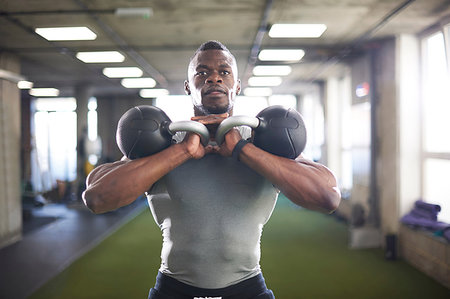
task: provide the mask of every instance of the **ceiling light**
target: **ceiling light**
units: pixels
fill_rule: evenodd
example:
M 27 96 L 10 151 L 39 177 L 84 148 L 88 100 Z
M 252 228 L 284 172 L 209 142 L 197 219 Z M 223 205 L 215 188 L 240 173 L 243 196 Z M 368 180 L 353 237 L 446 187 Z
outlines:
M 304 50 L 298 49 L 265 49 L 260 52 L 258 56 L 258 59 L 262 61 L 299 61 L 305 54 Z
M 152 8 L 148 7 L 136 7 L 132 8 L 119 8 L 115 10 L 115 14 L 120 17 L 141 17 L 146 19 L 150 18 L 153 14 L 153 12 Z
M 115 63 L 122 62 L 126 59 L 125 58 L 120 52 L 116 51 L 99 51 L 95 52 L 78 52 L 76 55 L 77 58 L 82 61 L 86 63 Z
M 29 90 L 29 94 L 36 97 L 54 97 L 59 95 L 59 90 L 54 88 L 33 88 Z
M 255 96 L 262 97 L 266 97 L 272 95 L 272 89 L 270 88 L 266 88 L 262 87 L 260 88 L 250 87 L 244 89 L 244 95 L 246 96 L 250 96 L 254 97 Z
M 156 85 L 156 81 L 154 79 L 150 78 L 128 78 L 126 79 L 122 79 L 121 82 L 122 85 L 127 88 L 151 88 L 155 86 Z
M 292 69 L 290 66 L 286 65 L 261 65 L 259 66 L 255 66 L 253 69 L 253 74 L 256 76 L 283 76 L 287 75 L 291 73 Z
M 19 81 L 17 84 L 18 88 L 21 89 L 31 89 L 33 86 L 33 82 L 27 81 Z
M 317 38 L 321 36 L 328 27 L 324 24 L 273 24 L 269 32 L 269 36 L 273 38 Z
M 251 86 L 279 86 L 282 82 L 282 78 L 280 77 L 252 77 L 248 79 L 248 84 Z
M 140 77 L 143 75 L 143 71 L 140 68 L 136 67 L 109 67 L 103 69 L 103 74 L 108 77 L 111 78 L 116 78 L 135 77 Z
M 166 89 L 141 89 L 139 94 L 140 94 L 141 97 L 146 98 L 156 98 L 162 96 L 168 95 L 169 93 L 170 92 Z
M 51 28 L 35 28 L 35 32 L 44 38 L 50 41 L 59 41 L 80 40 L 95 40 L 97 36 L 93 31 L 86 27 L 53 27 Z

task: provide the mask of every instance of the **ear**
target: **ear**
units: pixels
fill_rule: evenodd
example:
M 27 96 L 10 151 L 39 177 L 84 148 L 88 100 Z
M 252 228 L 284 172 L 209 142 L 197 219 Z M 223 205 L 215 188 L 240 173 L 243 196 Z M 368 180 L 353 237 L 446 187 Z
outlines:
M 237 80 L 236 95 L 239 95 L 241 91 L 241 80 L 239 79 Z
M 184 89 L 186 94 L 189 95 L 191 94 L 190 88 L 189 86 L 189 82 L 190 81 L 186 80 L 184 82 Z

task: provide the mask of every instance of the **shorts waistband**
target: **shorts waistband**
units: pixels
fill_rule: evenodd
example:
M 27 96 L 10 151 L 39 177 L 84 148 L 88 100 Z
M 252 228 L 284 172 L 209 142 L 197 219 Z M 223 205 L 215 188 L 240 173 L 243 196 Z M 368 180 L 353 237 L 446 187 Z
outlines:
M 255 276 L 236 284 L 224 288 L 214 289 L 207 289 L 195 287 L 184 283 L 177 280 L 160 272 L 159 271 L 156 280 L 155 289 L 160 292 L 176 298 L 214 297 L 220 297 L 229 299 L 236 298 L 251 298 L 268 290 L 263 277 L 261 273 Z

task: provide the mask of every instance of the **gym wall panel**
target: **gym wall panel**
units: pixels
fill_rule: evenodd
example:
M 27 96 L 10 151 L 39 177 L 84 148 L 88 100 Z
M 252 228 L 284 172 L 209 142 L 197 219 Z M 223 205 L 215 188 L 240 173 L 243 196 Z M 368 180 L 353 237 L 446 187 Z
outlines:
M 22 232 L 22 213 L 20 183 L 20 118 L 20 94 L 16 83 L 8 81 L 4 79 L 0 79 L 0 248 L 10 244 L 20 239 Z M 6 70 L 16 74 L 20 74 L 20 64 L 18 58 L 8 53 L 0 53 L 0 69 Z

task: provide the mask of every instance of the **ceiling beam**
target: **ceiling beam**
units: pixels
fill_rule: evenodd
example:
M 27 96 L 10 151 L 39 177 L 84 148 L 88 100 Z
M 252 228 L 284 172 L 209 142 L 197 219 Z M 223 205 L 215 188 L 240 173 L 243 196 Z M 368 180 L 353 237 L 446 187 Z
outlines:
M 96 10 L 88 9 L 90 10 L 86 10 L 82 9 L 84 10 L 58 10 L 26 11 L 20 11 L 12 12 L 0 11 L 0 16 L 13 16 L 34 15 L 47 15 L 76 14 L 85 14 L 89 13 L 102 14 L 114 14 L 116 10 L 110 9 Z
M 355 51 L 359 51 L 359 47 L 371 37 L 375 33 L 390 21 L 407 7 L 416 0 L 406 0 L 387 14 L 379 21 L 365 32 L 351 42 L 346 46 L 338 50 L 336 55 L 332 56 L 327 60 L 322 63 L 311 75 L 309 81 L 314 82 L 323 73 L 330 67 L 336 64 L 340 61 L 352 55 Z
M 0 69 L 0 79 L 4 79 L 10 81 L 14 83 L 19 83 L 17 82 L 22 81 L 26 80 L 25 77 L 22 76 L 13 72 L 2 69 Z
M 134 49 L 118 34 L 107 24 L 100 19 L 95 13 L 91 13 L 87 7 L 82 1 L 78 0 L 74 0 L 75 3 L 88 13 L 88 14 L 116 44 L 119 48 L 123 51 L 140 66 L 143 70 L 145 72 L 152 77 L 159 83 L 161 87 L 168 88 L 168 82 L 166 78 L 156 69 L 142 56 Z
M 258 54 L 260 50 L 263 39 L 267 31 L 269 14 L 270 14 L 272 8 L 273 0 L 266 0 L 266 1 L 262 17 L 251 48 L 250 53 L 246 67 L 243 73 L 242 80 L 244 84 L 248 81 L 248 79 L 251 75 L 252 70 L 256 63 Z

